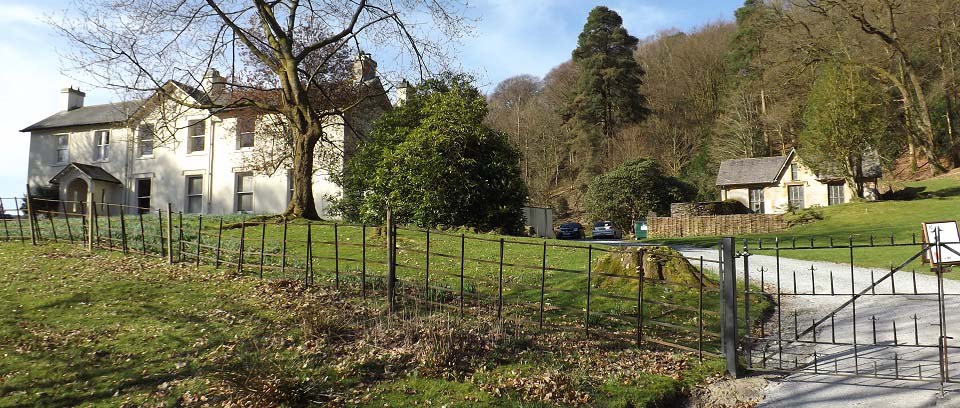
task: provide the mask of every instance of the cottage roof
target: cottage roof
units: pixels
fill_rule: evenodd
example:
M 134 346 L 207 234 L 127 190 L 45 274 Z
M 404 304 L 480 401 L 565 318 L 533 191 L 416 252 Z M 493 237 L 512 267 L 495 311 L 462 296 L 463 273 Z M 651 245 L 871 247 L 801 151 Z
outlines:
M 122 184 L 121 181 L 116 178 L 101 167 L 82 163 L 72 162 L 63 169 L 50 180 L 50 184 L 59 184 L 62 178 L 70 172 L 73 171 L 78 171 L 84 174 L 93 180 L 97 180 L 117 184 Z
M 27 127 L 21 130 L 21 132 L 26 132 L 38 130 L 53 129 L 76 126 L 120 123 L 126 121 L 135 110 L 141 105 L 141 101 L 130 101 L 106 104 L 86 106 L 70 110 L 61 111 Z
M 793 154 L 792 151 L 789 155 L 783 156 L 752 158 L 734 159 L 721 162 L 716 182 L 716 186 L 742 185 L 755 184 L 771 184 L 776 183 L 781 172 L 787 164 Z

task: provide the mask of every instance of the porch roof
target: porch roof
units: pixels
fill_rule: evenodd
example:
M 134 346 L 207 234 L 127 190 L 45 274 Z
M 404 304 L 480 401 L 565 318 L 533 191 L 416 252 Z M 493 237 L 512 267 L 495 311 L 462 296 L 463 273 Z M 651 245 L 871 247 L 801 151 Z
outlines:
M 93 180 L 97 180 L 117 184 L 122 184 L 121 181 L 116 178 L 101 167 L 87 164 L 72 162 L 63 169 L 49 181 L 52 184 L 59 184 L 64 177 L 72 171 L 78 171 Z

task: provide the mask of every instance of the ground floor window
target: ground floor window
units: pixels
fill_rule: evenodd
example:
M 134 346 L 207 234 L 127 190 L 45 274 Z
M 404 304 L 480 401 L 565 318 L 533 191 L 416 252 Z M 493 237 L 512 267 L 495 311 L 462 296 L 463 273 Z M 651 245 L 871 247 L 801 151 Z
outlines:
M 186 176 L 186 213 L 200 213 L 202 210 L 202 197 L 203 176 Z
M 762 214 L 764 211 L 764 199 L 763 188 L 749 188 L 749 206 L 750 210 L 754 213 Z
M 149 213 L 151 205 L 152 184 L 150 178 L 136 179 L 136 189 L 138 213 L 142 214 Z
M 235 206 L 237 212 L 253 212 L 253 174 L 250 172 L 242 172 L 235 175 Z
M 792 185 L 788 187 L 789 205 L 791 209 L 804 209 L 804 189 L 802 185 Z
M 844 193 L 845 185 L 841 183 L 837 183 L 828 185 L 828 205 L 836 205 L 845 203 L 844 197 Z

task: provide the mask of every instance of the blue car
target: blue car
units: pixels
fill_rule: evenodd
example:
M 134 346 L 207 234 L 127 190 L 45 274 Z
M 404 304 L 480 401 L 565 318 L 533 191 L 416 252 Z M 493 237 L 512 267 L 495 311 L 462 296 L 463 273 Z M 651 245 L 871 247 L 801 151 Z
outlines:
M 560 225 L 556 233 L 556 239 L 585 239 L 585 232 L 584 228 L 581 224 L 574 222 L 569 222 Z

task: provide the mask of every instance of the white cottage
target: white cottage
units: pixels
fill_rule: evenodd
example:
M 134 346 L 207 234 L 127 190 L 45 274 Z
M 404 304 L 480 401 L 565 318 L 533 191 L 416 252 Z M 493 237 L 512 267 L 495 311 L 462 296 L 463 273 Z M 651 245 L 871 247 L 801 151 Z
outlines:
M 270 174 L 257 174 L 249 169 L 249 156 L 260 141 L 256 130 L 263 119 L 238 114 L 237 110 L 210 111 L 183 107 L 172 115 L 158 104 L 156 95 L 148 100 L 84 106 L 84 93 L 76 89 L 63 89 L 63 110 L 21 130 L 31 134 L 27 185 L 31 188 L 52 186 L 57 188 L 60 199 L 67 201 L 86 201 L 89 191 L 95 201 L 156 209 L 172 204 L 174 211 L 209 214 L 246 213 L 278 213 L 284 211 L 290 199 L 292 187 L 288 171 L 282 168 Z M 355 132 L 368 128 L 371 121 L 391 107 L 376 72 L 376 63 L 365 54 L 355 61 L 354 72 L 373 96 L 364 103 L 373 108 L 366 110 L 362 118 L 345 117 L 327 129 L 328 138 L 342 145 L 345 161 L 356 142 Z M 198 102 L 208 102 L 223 95 L 223 80 L 215 70 L 208 70 L 199 89 L 176 81 L 168 81 L 164 86 L 167 93 Z M 312 179 L 318 214 L 329 215 L 326 197 L 340 195 L 340 190 L 327 173 L 319 169 Z M 157 136 L 161 129 L 173 129 L 167 138 Z M 76 204 L 67 210 L 82 211 Z
M 734 159 L 721 162 L 716 184 L 720 192 L 720 199 L 738 201 L 742 203 L 754 213 L 779 214 L 787 212 L 791 208 L 798 209 L 847 203 L 856 197 L 855 191 L 843 177 L 818 174 L 800 160 L 794 150 L 785 156 Z M 881 174 L 881 169 L 874 159 L 863 167 L 863 177 L 857 181 L 863 184 L 866 199 L 875 199 L 877 195 L 877 182 Z

